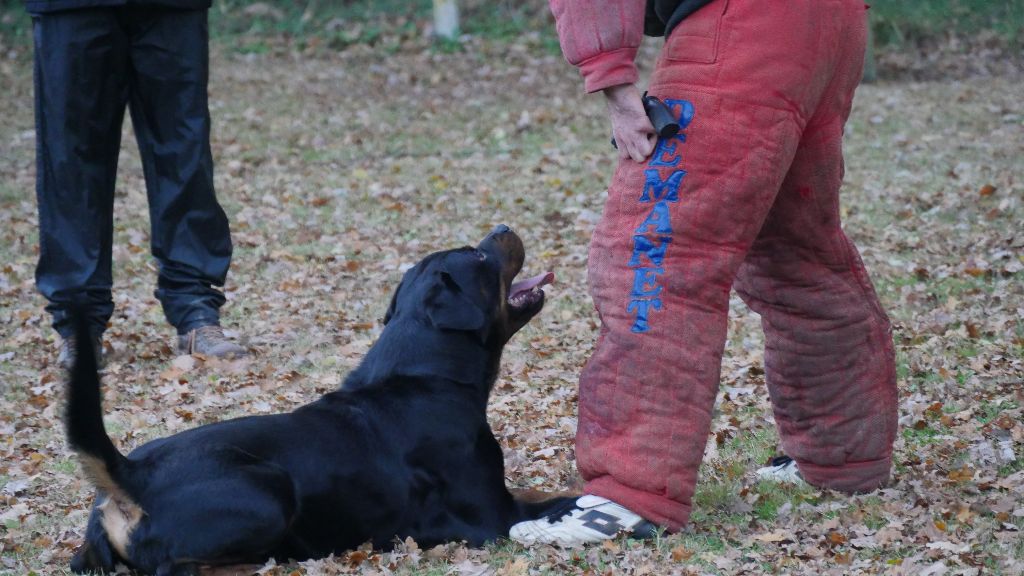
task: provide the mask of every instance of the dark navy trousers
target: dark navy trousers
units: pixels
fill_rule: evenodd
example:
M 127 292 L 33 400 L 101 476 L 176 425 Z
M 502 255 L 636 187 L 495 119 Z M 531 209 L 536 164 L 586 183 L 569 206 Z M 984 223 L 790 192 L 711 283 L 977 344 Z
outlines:
M 181 334 L 202 325 L 216 324 L 225 298 L 221 291 L 230 263 L 232 248 L 227 218 L 214 193 L 208 103 L 208 34 L 206 10 L 179 10 L 162 8 L 121 6 L 48 13 L 34 17 L 37 171 L 40 253 L 36 274 L 37 288 L 48 300 L 54 328 L 63 336 L 70 335 L 68 308 L 73 299 L 85 299 L 96 334 L 101 333 L 112 314 L 112 251 L 114 187 L 125 107 L 129 108 L 143 165 L 150 213 L 151 251 L 159 266 L 156 294 L 168 320 Z

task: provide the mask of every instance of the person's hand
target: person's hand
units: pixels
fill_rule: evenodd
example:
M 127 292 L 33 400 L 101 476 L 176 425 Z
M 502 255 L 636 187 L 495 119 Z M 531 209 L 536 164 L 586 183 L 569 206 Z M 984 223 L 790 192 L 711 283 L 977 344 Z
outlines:
M 657 139 L 653 126 L 646 115 L 638 88 L 632 84 L 624 84 L 604 89 L 613 135 L 617 145 L 620 158 L 624 159 L 628 157 L 639 163 L 643 161 L 653 152 Z

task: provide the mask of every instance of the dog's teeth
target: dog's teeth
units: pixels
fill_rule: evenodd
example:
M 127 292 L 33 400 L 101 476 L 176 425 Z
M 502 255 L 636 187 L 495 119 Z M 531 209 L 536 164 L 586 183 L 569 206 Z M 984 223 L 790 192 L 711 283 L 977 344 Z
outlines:
M 530 300 L 531 295 L 528 293 L 517 293 L 517 294 L 509 298 L 508 301 L 510 305 L 517 307 L 524 305 L 528 301 Z

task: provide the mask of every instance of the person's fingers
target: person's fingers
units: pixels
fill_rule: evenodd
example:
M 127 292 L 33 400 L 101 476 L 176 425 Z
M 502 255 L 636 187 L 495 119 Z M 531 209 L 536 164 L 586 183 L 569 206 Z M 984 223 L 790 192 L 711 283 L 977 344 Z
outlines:
M 627 159 L 627 158 L 632 159 L 634 155 L 632 151 L 633 145 L 631 134 L 625 131 L 621 131 L 620 135 L 617 139 L 619 146 L 620 158 Z
M 629 133 L 621 128 L 613 124 L 613 138 L 617 145 L 617 149 L 618 157 L 621 159 L 631 158 L 631 155 L 629 151 L 630 141 Z
M 647 133 L 640 145 L 640 152 L 643 156 L 645 158 L 649 157 L 656 147 L 657 141 L 657 136 L 652 133 Z
M 654 144 L 657 138 L 652 125 L 645 115 L 638 119 L 641 121 L 635 127 L 632 139 L 634 158 L 637 162 L 642 162 L 649 157 L 654 148 Z
M 635 162 L 642 163 L 648 155 L 643 152 L 643 144 L 647 141 L 641 137 L 637 137 L 631 142 L 630 151 L 630 155 Z
M 611 108 L 611 118 L 614 138 L 617 144 L 620 158 L 629 158 L 636 162 L 641 163 L 650 156 L 657 142 L 657 137 L 649 120 L 643 112 L 630 109 L 624 110 Z
M 642 127 L 634 131 L 623 135 L 621 139 L 620 150 L 625 149 L 627 155 L 638 163 L 642 162 L 649 157 L 654 148 L 655 136 L 645 131 Z
M 620 158 L 630 158 L 638 163 L 644 161 L 650 154 L 654 147 L 654 129 L 644 110 L 640 93 L 635 85 L 629 84 L 607 88 L 604 92 L 615 139 L 618 144 Z

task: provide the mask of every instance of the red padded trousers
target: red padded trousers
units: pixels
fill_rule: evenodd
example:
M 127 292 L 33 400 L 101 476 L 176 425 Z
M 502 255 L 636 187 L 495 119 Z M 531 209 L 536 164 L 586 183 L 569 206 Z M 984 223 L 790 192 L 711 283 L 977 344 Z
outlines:
M 797 0 L 765 2 L 715 0 L 679 24 L 662 50 L 648 91 L 671 105 L 683 128 L 677 137 L 662 141 L 643 165 L 627 159 L 619 163 L 590 248 L 589 283 L 603 325 L 596 348 L 581 376 L 577 459 L 588 493 L 607 497 L 672 530 L 687 523 L 719 381 L 731 287 L 761 316 L 766 341 L 765 364 L 766 380 L 782 444 L 809 484 L 849 492 L 868 491 L 887 483 L 896 428 L 897 397 L 891 328 L 858 254 L 840 226 L 838 193 L 843 176 L 842 133 L 862 71 L 867 7 L 855 0 Z

